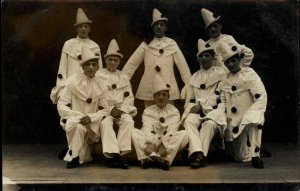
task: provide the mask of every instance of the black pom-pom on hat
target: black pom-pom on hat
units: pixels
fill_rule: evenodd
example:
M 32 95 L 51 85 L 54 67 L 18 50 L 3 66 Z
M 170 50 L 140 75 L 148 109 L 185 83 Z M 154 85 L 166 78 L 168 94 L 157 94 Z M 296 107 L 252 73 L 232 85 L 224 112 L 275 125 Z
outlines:
M 233 51 L 237 51 L 237 47 L 235 46 L 234 46 L 230 49 Z

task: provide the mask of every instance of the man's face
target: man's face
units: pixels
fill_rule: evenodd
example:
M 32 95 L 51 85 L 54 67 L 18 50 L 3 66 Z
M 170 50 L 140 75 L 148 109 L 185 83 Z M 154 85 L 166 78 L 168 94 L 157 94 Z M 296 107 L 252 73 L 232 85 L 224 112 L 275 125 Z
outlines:
M 112 72 L 115 72 L 117 69 L 120 63 L 120 58 L 117 56 L 109 56 L 105 58 L 106 66 L 107 64 L 107 69 Z
M 164 90 L 159 92 L 158 92 L 154 94 L 154 99 L 156 103 L 157 106 L 162 109 L 163 108 L 169 103 L 169 92 L 168 90 Z
M 217 38 L 221 33 L 222 28 L 222 24 L 218 23 L 212 23 L 212 24 L 208 26 L 206 30 L 208 34 L 209 37 L 212 38 Z
M 99 68 L 99 64 L 97 59 L 93 59 L 91 60 L 90 60 L 86 62 L 82 65 L 84 72 L 85 75 L 91 78 L 93 78 L 94 77 L 96 73 Z
M 165 36 L 165 33 L 167 29 L 166 23 L 163 21 L 157 21 L 159 22 L 155 22 L 152 27 L 154 32 L 154 36 L 157 38 L 161 38 Z
M 238 55 L 234 56 L 226 60 L 225 63 L 224 63 L 227 68 L 228 68 L 229 72 L 234 74 L 240 71 L 241 69 L 240 64 L 240 60 L 238 56 L 236 56 Z
M 208 52 L 205 52 L 201 53 L 198 57 L 198 61 L 200 65 L 200 68 L 204 68 L 202 69 L 207 70 L 212 67 L 213 62 L 214 58 L 214 56 L 210 53 Z
M 76 26 L 76 29 L 78 37 L 79 37 L 83 39 L 87 38 L 89 37 L 89 33 L 91 30 L 91 26 L 89 24 L 83 23 L 84 24 L 80 24 Z

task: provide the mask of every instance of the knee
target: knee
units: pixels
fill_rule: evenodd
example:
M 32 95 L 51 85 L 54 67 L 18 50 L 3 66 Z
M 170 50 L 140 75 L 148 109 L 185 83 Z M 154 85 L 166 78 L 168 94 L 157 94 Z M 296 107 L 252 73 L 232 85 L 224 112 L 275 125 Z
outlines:
M 185 129 L 188 129 L 192 127 L 198 127 L 200 125 L 200 121 L 199 116 L 198 116 L 194 114 L 189 114 L 186 118 L 184 122 L 184 125 Z
M 123 114 L 121 117 L 121 121 L 122 119 L 123 123 L 134 124 L 134 122 L 132 116 L 129 114 Z
M 80 124 L 79 123 L 76 127 L 76 131 L 78 131 L 80 133 L 86 133 L 87 131 L 86 127 Z
M 104 127 L 108 127 L 113 125 L 113 118 L 109 116 L 106 116 L 101 122 L 101 126 Z
M 201 128 L 203 129 L 210 130 L 216 130 L 217 129 L 217 125 L 214 121 L 210 120 L 207 121 L 203 123 Z

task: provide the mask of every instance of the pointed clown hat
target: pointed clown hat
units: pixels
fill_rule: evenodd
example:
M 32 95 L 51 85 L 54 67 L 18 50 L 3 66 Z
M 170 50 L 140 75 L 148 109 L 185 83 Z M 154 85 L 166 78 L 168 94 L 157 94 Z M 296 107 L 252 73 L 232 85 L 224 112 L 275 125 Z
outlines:
M 73 25 L 76 26 L 80 24 L 87 23 L 91 24 L 92 22 L 92 21 L 88 19 L 88 18 L 84 12 L 82 8 L 78 8 L 77 13 L 76 19 L 76 23 Z
M 152 85 L 153 91 L 153 95 L 158 92 L 162 91 L 167 90 L 169 91 L 170 89 L 170 85 L 165 83 L 165 82 L 159 74 L 155 74 L 154 78 L 152 82 L 153 83 Z
M 151 26 L 153 26 L 153 24 L 159 21 L 166 21 L 167 23 L 168 19 L 169 18 L 162 17 L 162 15 L 160 11 L 158 9 L 154 8 L 153 10 L 152 17 L 152 21 Z
M 222 55 L 223 59 L 223 63 L 224 62 L 233 56 L 237 54 L 242 58 L 244 56 L 243 52 L 242 54 L 240 48 L 237 44 L 235 45 L 236 44 L 230 45 L 229 44 L 222 42 L 224 43 L 220 43 L 220 51 Z
M 110 44 L 109 44 L 107 52 L 104 56 L 106 58 L 108 56 L 120 56 L 118 57 L 123 58 L 123 56 L 120 52 L 119 54 L 119 47 L 116 40 L 114 39 L 113 38 L 110 42 Z
M 214 13 L 213 13 L 210 11 L 204 8 L 201 9 L 201 14 L 204 22 L 205 24 L 205 28 L 206 28 L 213 23 L 220 19 L 220 16 L 218 16 Z
M 88 61 L 93 59 L 97 59 L 98 61 L 99 57 L 100 56 L 96 56 L 94 53 L 88 46 L 84 45 L 83 45 L 81 50 L 81 54 L 82 62 L 81 60 L 80 65 L 82 65 Z
M 210 44 L 205 42 L 203 39 L 199 39 L 198 42 L 198 52 L 196 56 L 198 57 L 200 54 L 206 51 L 214 51 L 214 48 L 210 46 Z

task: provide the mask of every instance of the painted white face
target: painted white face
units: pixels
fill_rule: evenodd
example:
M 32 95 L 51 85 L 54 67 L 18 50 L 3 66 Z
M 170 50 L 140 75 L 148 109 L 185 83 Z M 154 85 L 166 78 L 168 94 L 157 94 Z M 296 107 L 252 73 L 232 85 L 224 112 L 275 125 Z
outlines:
M 170 98 L 169 92 L 168 90 L 164 90 L 159 92 L 158 92 L 154 94 L 154 99 L 156 103 L 156 105 L 160 108 L 164 108 L 169 102 L 169 96 Z
M 107 69 L 112 72 L 115 72 L 117 69 L 120 63 L 120 57 L 116 56 L 108 56 L 105 58 L 106 66 L 107 64 Z
M 152 27 L 153 28 L 154 36 L 157 38 L 161 38 L 165 36 L 165 33 L 167 29 L 166 23 L 163 21 L 158 21 L 154 23 Z
M 94 77 L 96 73 L 99 68 L 99 64 L 97 59 L 93 59 L 91 60 L 90 60 L 86 62 L 82 65 L 84 72 L 85 75 L 91 78 L 93 78 Z
M 79 37 L 83 39 L 87 38 L 89 37 L 89 33 L 91 30 L 91 26 L 89 24 L 83 23 L 84 24 L 80 24 L 76 26 L 76 29 L 78 37 Z

